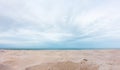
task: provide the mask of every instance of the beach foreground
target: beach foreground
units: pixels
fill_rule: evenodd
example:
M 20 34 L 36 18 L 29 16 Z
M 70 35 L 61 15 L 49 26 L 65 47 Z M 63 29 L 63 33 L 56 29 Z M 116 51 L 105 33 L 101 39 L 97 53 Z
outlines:
M 0 70 L 120 70 L 120 50 L 0 50 Z

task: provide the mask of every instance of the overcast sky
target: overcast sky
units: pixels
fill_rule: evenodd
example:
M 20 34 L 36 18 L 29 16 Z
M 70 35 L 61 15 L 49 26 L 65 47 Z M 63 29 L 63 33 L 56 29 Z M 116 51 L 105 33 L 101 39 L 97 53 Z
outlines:
M 39 48 L 70 48 L 98 48 L 120 48 L 120 0 L 0 0 L 0 47 L 9 47 L 9 48 L 13 46 L 17 48 L 32 48 L 30 47 Z

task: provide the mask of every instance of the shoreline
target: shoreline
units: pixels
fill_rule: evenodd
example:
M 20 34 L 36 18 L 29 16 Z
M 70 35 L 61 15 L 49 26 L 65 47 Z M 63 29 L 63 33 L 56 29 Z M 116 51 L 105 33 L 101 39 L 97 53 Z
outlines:
M 0 48 L 0 50 L 120 50 L 120 48 Z

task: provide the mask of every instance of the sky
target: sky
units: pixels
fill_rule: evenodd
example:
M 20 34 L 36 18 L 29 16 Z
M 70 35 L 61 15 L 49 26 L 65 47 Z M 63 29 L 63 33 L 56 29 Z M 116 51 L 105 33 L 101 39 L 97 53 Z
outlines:
M 0 0 L 0 48 L 120 48 L 120 0 Z

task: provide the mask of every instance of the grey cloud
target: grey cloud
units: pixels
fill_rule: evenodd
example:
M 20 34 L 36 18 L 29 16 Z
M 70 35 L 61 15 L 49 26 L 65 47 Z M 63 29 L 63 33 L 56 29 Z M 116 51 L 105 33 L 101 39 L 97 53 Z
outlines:
M 109 17 L 111 17 L 110 19 L 113 19 L 112 23 L 114 23 L 116 21 L 113 16 L 112 18 L 113 15 L 110 14 L 113 14 L 108 12 L 110 12 L 116 13 L 117 9 L 113 9 L 114 8 L 113 4 L 109 2 L 105 1 L 91 0 L 93 1 L 87 0 L 49 0 L 51 1 L 45 0 L 23 0 L 19 1 L 14 0 L 10 1 L 6 0 L 2 0 L 1 2 L 0 0 L 0 9 L 3 11 L 0 11 L 0 29 L 1 33 L 4 32 L 9 33 L 7 34 L 17 33 L 16 38 L 15 36 L 7 39 L 19 39 L 17 36 L 20 36 L 22 40 L 34 40 L 31 38 L 39 38 L 38 41 L 41 39 L 50 39 L 46 36 L 50 35 L 53 35 L 53 38 L 55 38 L 59 39 L 59 35 L 60 37 L 61 38 L 65 37 L 66 38 L 61 40 L 70 40 L 71 38 L 75 40 L 77 39 L 81 40 L 87 38 L 98 37 L 105 34 L 105 32 L 112 30 L 111 25 L 114 25 L 114 27 L 118 24 L 111 24 L 111 22 L 109 19 Z M 66 37 L 67 33 L 71 35 L 72 34 L 73 36 Z M 107 24 L 110 28 L 106 29 Z M 45 35 L 46 38 L 41 38 Z M 112 5 L 113 7 L 109 7 L 109 5 Z M 24 30 L 26 30 L 26 34 L 24 31 Z M 78 19 L 78 23 L 77 21 L 76 19 Z M 39 33 L 43 33 L 42 35 Z M 119 8 L 116 6 L 115 6 L 115 7 Z M 113 10 L 115 11 L 113 12 L 112 10 Z M 28 31 L 29 34 L 27 34 Z M 65 33 L 66 35 L 64 35 Z M 57 35 L 58 37 L 56 37 Z M 5 3 L 6 2 L 8 3 Z M 106 13 L 107 12 L 109 13 Z M 104 16 L 101 16 L 102 15 Z M 119 30 L 119 27 L 118 28 Z M 20 31 L 22 32 L 19 32 Z M 48 32 L 48 35 L 47 34 Z M 29 39 L 30 38 L 32 39 Z

